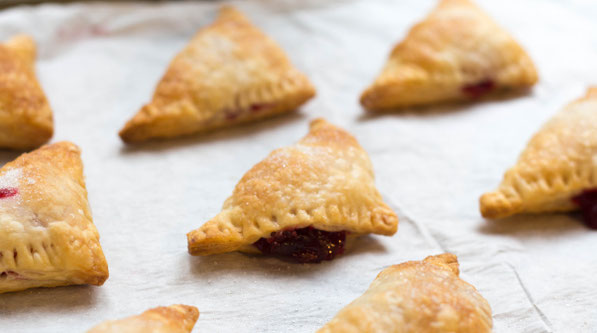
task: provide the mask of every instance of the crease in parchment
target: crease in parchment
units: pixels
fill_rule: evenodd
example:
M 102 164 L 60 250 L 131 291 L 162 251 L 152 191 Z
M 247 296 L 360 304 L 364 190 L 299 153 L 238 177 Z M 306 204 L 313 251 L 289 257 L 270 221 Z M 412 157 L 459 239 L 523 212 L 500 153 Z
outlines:
M 438 248 L 443 252 L 450 252 L 448 248 L 423 224 L 419 222 L 403 209 L 399 210 L 393 201 L 388 200 L 391 207 L 399 212 L 399 217 L 400 221 L 404 221 L 413 225 L 428 244 Z M 547 332 L 551 333 L 554 332 L 551 322 L 535 302 L 530 292 L 527 288 L 513 265 L 507 262 L 503 262 L 508 268 L 512 270 L 517 282 L 521 287 L 525 296 L 547 329 Z
M 519 284 L 523 290 L 527 298 L 539 316 L 542 321 L 548 329 L 548 332 L 553 332 L 553 328 L 551 323 L 547 317 L 540 309 L 535 302 L 530 292 L 526 287 L 516 269 L 512 264 L 505 262 L 503 263 L 512 270 Z
M 398 206 L 389 198 L 385 199 L 389 204 L 393 210 L 398 212 L 399 218 L 400 221 L 404 221 L 414 226 L 415 228 L 429 245 L 440 249 L 443 253 L 448 252 L 446 247 L 430 232 L 428 228 L 419 222 L 403 209 L 398 209 Z

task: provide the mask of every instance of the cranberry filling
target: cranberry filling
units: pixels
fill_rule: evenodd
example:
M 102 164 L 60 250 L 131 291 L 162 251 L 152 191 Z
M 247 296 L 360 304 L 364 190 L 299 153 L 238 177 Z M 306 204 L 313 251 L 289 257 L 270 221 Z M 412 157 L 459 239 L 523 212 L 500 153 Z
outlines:
M 240 109 L 232 109 L 230 110 L 226 110 L 224 111 L 226 119 L 229 120 L 234 120 L 240 116 L 242 112 Z
M 582 212 L 584 222 L 589 228 L 593 229 L 597 229 L 597 189 L 591 189 L 584 191 L 578 195 L 572 198 L 572 201 L 579 206 Z
M 13 271 L 5 271 L 1 273 L 0 274 L 0 279 L 4 278 L 9 278 L 9 277 L 16 280 L 26 280 L 26 278 L 17 273 Z
M 253 244 L 256 247 L 263 253 L 284 257 L 292 258 L 300 263 L 319 263 L 324 260 L 331 260 L 344 252 L 344 245 L 347 231 L 333 232 L 329 232 L 316 229 L 311 227 L 296 229 L 289 229 L 271 233 L 270 238 L 262 238 Z
M 227 120 L 234 120 L 241 116 L 242 114 L 247 112 L 248 111 L 251 113 L 258 113 L 264 110 L 269 109 L 274 107 L 274 104 L 270 103 L 255 103 L 257 104 L 252 104 L 247 108 L 249 109 L 228 109 L 224 110 L 225 116 Z
M 18 194 L 18 188 L 1 188 L 0 191 L 0 199 L 8 198 L 14 196 Z
M 250 111 L 253 113 L 257 113 L 261 111 L 266 109 L 271 108 L 275 105 L 273 104 L 269 103 L 259 103 L 255 104 L 252 104 L 250 107 Z
M 461 89 L 462 93 L 469 97 L 474 99 L 479 98 L 487 94 L 493 90 L 496 86 L 495 82 L 491 79 L 485 79 L 474 84 L 464 85 Z

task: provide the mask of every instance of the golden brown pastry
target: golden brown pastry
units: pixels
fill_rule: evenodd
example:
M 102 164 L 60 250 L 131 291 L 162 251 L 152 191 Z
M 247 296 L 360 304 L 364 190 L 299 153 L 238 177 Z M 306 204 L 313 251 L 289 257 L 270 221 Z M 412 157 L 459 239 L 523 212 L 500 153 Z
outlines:
M 199 313 L 196 307 L 184 305 L 172 305 L 165 307 L 157 307 L 146 311 L 141 314 L 118 320 L 108 321 L 94 327 L 87 333 L 190 333 L 199 317 Z
M 307 78 L 292 65 L 282 49 L 272 40 L 251 24 L 243 14 L 232 7 L 226 6 L 221 9 L 218 19 L 213 24 L 200 30 L 185 48 L 174 59 L 156 89 L 152 102 L 144 106 L 124 127 L 119 133 L 124 142 L 139 142 L 154 138 L 171 138 L 220 128 L 292 111 L 315 95 L 315 90 Z
M 562 212 L 582 208 L 586 222 L 590 226 L 597 228 L 597 145 L 597 87 L 588 89 L 586 96 L 575 101 L 568 105 L 545 124 L 532 138 L 514 166 L 505 173 L 503 181 L 496 191 L 484 194 L 480 199 L 480 209 L 483 216 L 490 218 L 502 218 L 518 213 Z
M 37 80 L 35 73 L 35 67 L 36 49 L 34 41 L 27 35 L 17 35 L 8 41 L 0 44 L 0 148 L 4 148 L 24 150 L 37 147 L 48 141 L 53 136 L 53 125 L 52 112 L 48 102 Z
M 382 72 L 371 86 L 365 90 L 361 97 L 361 103 L 368 111 L 382 111 L 406 107 L 432 104 L 449 101 L 474 100 L 484 96 L 511 91 L 525 90 L 537 82 L 537 74 L 533 63 L 521 46 L 505 31 L 470 0 L 441 0 L 438 5 L 425 20 L 414 26 L 403 41 L 394 48 Z
M 300 262 L 318 262 L 332 259 L 343 252 L 346 241 L 354 236 L 371 233 L 388 235 L 396 233 L 398 220 L 396 215 L 383 201 L 375 186 L 371 163 L 366 152 L 350 134 L 322 119 L 311 122 L 309 134 L 294 145 L 275 150 L 267 157 L 247 172 L 236 186 L 232 195 L 225 202 L 221 212 L 198 229 L 188 233 L 188 251 L 194 255 L 206 255 L 234 251 L 271 254 L 292 258 Z
M 487 302 L 474 287 L 459 278 L 459 267 L 456 255 L 446 254 L 431 256 L 422 261 L 413 261 L 392 266 L 382 271 L 376 278 L 365 293 L 344 308 L 328 323 L 317 333 L 478 333 L 491 332 L 492 325 L 491 308 Z
M 69 142 L 61 142 L 44 146 L 30 153 L 22 155 L 0 169 L 0 293 L 21 290 L 36 287 L 49 287 L 79 284 L 101 285 L 108 277 L 108 268 L 99 241 L 99 235 L 92 221 L 83 174 L 83 169 L 79 147 Z

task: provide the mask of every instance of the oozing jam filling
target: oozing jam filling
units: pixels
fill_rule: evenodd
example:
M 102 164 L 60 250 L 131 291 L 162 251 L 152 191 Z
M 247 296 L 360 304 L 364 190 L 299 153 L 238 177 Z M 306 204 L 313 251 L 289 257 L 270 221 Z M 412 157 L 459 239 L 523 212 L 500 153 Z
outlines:
M 495 82 L 491 79 L 485 79 L 474 84 L 464 85 L 461 89 L 462 93 L 469 97 L 474 99 L 479 98 L 487 94 L 493 90 L 496 86 Z
M 18 188 L 14 188 L 10 187 L 12 188 L 1 188 L 0 191 L 0 199 L 8 198 L 14 196 L 18 194 Z
M 255 103 L 257 104 L 252 104 L 250 107 L 250 111 L 253 113 L 257 113 L 261 111 L 266 109 L 273 108 L 274 106 L 274 104 L 270 103 Z
M 578 195 L 572 198 L 572 201 L 579 206 L 582 212 L 584 222 L 589 228 L 593 229 L 597 229 L 597 189 L 590 189 L 584 191 Z
M 234 109 L 230 110 L 226 110 L 224 111 L 226 119 L 229 120 L 234 120 L 240 116 L 242 112 L 242 110 L 238 109 Z
M 271 233 L 270 238 L 262 238 L 253 244 L 256 247 L 264 254 L 268 254 L 291 258 L 300 263 L 319 263 L 324 260 L 331 260 L 344 252 L 344 247 L 347 231 L 333 232 L 328 232 L 310 227 L 297 229 L 289 229 Z
M 226 119 L 229 120 L 234 120 L 241 116 L 243 114 L 249 112 L 255 114 L 267 109 L 273 108 L 276 105 L 272 103 L 254 103 L 256 104 L 252 104 L 246 109 L 229 109 L 224 111 Z
M 9 278 L 17 280 L 23 280 L 27 279 L 23 276 L 13 271 L 5 271 L 1 273 L 0 274 L 0 279 L 5 278 Z

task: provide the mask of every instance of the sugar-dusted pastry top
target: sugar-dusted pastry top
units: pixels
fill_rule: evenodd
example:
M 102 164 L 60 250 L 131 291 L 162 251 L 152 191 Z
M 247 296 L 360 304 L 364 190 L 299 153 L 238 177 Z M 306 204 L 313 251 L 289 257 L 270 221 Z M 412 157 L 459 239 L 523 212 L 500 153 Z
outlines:
M 124 127 L 119 133 L 124 142 L 137 142 L 155 138 L 168 138 L 202 132 L 291 111 L 295 109 L 315 95 L 315 91 L 309 80 L 292 65 L 283 50 L 272 40 L 251 23 L 242 13 L 230 6 L 223 6 L 215 23 L 201 29 L 170 64 L 166 73 L 157 86 L 152 101 L 141 109 Z
M 36 287 L 50 287 L 75 284 L 86 284 L 101 285 L 108 277 L 108 268 L 99 241 L 99 235 L 92 221 L 83 174 L 83 166 L 80 157 L 80 148 L 69 142 L 61 142 L 44 146 L 30 153 L 22 155 L 0 169 L 0 292 L 16 291 Z
M 232 195 L 225 202 L 221 212 L 215 217 L 187 235 L 189 253 L 196 255 L 205 255 L 240 250 L 254 253 L 258 250 L 252 244 L 277 232 L 310 227 L 329 232 L 347 231 L 352 235 L 372 233 L 390 235 L 396 233 L 398 221 L 397 216 L 383 201 L 375 186 L 372 166 L 367 154 L 352 135 L 322 119 L 311 121 L 309 133 L 296 144 L 275 150 L 246 173 L 236 186 Z
M 0 45 L 0 148 L 19 149 L 28 149 L 37 147 L 48 141 L 53 136 L 53 125 L 52 112 L 48 102 L 37 80 L 35 73 L 35 67 L 36 49 L 34 41 L 28 35 L 18 35 Z
M 341 310 L 334 318 L 318 331 L 318 333 L 478 333 L 491 332 L 492 324 L 491 308 L 487 302 L 474 287 L 459 278 L 458 262 L 456 256 L 447 253 L 428 257 L 422 261 L 413 261 L 392 266 L 382 271 L 376 278 L 365 293 Z
M 170 306 L 153 308 L 146 311 L 141 314 L 118 320 L 108 321 L 102 323 L 87 331 L 87 333 L 190 333 L 192 330 L 199 316 L 199 312 L 197 308 L 193 306 L 181 305 L 172 305 Z
M 484 194 L 480 199 L 480 209 L 483 216 L 490 218 L 500 218 L 519 213 L 557 212 L 573 210 L 579 208 L 571 199 L 583 191 L 597 188 L 597 127 L 597 87 L 588 88 L 587 95 L 571 103 L 549 120 L 530 140 L 515 165 L 506 172 L 502 181 L 497 190 Z
M 514 90 L 524 90 L 537 82 L 537 74 L 533 62 L 520 45 L 501 27 L 470 0 L 440 0 L 438 5 L 424 20 L 413 27 L 404 39 L 394 48 L 381 73 L 370 87 L 365 90 L 361 97 L 362 106 L 371 111 L 380 111 L 459 100 L 473 100 L 491 94 Z

